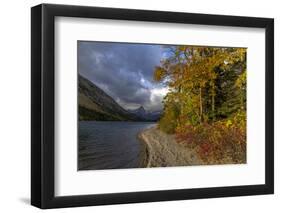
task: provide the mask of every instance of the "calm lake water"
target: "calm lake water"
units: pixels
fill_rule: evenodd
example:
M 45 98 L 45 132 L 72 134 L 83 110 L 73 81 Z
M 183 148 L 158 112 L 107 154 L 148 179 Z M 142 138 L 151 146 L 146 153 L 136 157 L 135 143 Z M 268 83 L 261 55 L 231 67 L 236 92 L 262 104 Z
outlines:
M 79 170 L 102 169 L 132 168 L 139 168 L 140 158 L 140 153 L 141 145 L 137 137 L 138 132 L 142 131 L 142 130 L 153 126 L 156 123 L 146 122 L 125 122 L 93 121 L 80 121 L 79 124 L 78 168 Z

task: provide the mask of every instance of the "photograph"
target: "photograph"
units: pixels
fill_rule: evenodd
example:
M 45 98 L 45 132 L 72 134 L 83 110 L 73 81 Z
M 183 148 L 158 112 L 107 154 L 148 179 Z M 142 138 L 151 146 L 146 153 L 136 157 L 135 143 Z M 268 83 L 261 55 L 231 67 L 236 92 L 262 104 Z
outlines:
M 31 61 L 29 60 L 31 75 L 26 75 L 30 83 L 30 101 L 30 151 L 31 157 L 29 169 L 30 185 L 30 205 L 43 209 L 74 207 L 188 200 L 216 198 L 274 194 L 274 140 L 275 136 L 274 83 L 274 20 L 272 11 L 264 16 L 256 10 L 249 10 L 245 13 L 210 11 L 218 7 L 203 4 L 202 14 L 198 9 L 165 7 L 152 7 L 152 1 L 148 7 L 139 8 L 108 5 L 70 5 L 45 3 L 32 6 L 30 14 L 31 27 L 30 36 Z M 247 206 L 252 210 L 254 200 Z M 11 81 L 7 81 L 7 88 L 11 88 Z M 220 209 L 225 211 L 227 204 Z M 14 127 L 15 118 L 10 126 Z
M 247 127 L 246 101 L 247 75 L 247 48 L 241 47 L 228 47 L 158 44 L 152 44 L 88 41 L 77 41 L 78 95 L 78 170 L 93 170 L 138 168 L 191 166 L 233 164 L 246 164 L 247 142 L 246 137 Z

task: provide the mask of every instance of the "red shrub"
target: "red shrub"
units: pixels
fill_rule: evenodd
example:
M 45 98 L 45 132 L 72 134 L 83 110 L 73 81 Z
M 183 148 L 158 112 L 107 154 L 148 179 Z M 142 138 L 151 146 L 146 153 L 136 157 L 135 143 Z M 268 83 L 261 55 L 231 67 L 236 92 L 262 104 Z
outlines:
M 205 123 L 195 126 L 187 125 L 183 128 L 178 129 L 176 133 L 176 138 L 179 143 L 185 143 L 189 147 L 197 150 L 198 154 L 201 158 L 204 161 L 208 164 L 235 163 L 246 163 L 246 129 L 238 127 L 234 125 L 230 125 L 226 122 L 217 122 L 212 124 Z

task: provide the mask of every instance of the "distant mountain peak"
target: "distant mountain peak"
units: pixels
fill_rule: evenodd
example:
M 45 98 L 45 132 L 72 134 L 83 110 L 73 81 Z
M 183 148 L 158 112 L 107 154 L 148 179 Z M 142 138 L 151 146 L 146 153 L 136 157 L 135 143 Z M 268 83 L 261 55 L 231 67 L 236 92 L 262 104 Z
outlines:
M 162 113 L 162 111 L 154 111 L 156 112 L 147 111 L 141 104 L 141 106 L 137 108 L 132 110 L 127 110 L 131 113 L 134 114 L 143 119 L 149 121 L 155 121 L 159 119 Z
M 146 111 L 144 107 L 142 106 L 139 107 L 135 109 L 129 110 L 130 112 L 138 115 L 141 116 L 146 114 Z
M 142 106 L 141 106 L 137 109 L 135 110 L 141 112 L 146 112 L 145 108 Z

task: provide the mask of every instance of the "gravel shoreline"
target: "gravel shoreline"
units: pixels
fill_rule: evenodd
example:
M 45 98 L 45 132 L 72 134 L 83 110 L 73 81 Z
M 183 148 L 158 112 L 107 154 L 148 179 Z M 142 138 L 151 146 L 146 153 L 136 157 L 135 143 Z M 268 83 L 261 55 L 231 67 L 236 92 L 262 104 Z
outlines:
M 138 138 L 142 141 L 140 141 L 143 145 L 141 149 L 140 158 L 141 159 L 140 163 L 140 167 L 144 168 L 147 167 L 162 167 L 181 166 L 196 165 L 200 165 L 204 164 L 199 158 L 194 150 L 192 150 L 182 144 L 178 144 L 175 139 L 174 135 L 169 135 L 161 131 L 155 126 L 138 133 Z

